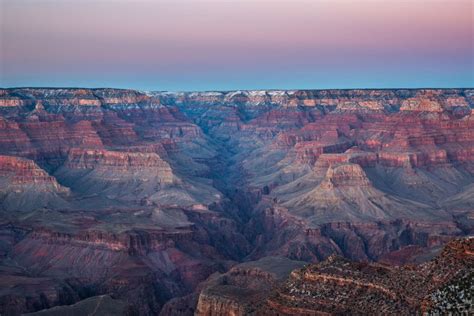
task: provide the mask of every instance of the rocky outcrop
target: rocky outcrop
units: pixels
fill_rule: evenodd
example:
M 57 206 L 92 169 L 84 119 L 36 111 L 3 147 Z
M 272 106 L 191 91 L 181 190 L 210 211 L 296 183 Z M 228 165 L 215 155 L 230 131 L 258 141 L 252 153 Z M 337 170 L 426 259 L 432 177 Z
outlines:
M 69 170 L 93 170 L 98 173 L 96 181 L 103 181 L 109 179 L 112 181 L 125 177 L 136 176 L 142 181 L 147 181 L 147 179 L 152 178 L 158 183 L 173 183 L 173 175 L 171 167 L 166 161 L 162 160 L 158 154 L 154 153 L 144 153 L 122 152 L 102 150 L 71 149 L 68 154 L 68 158 L 63 165 L 63 168 Z M 139 171 L 140 175 L 133 175 Z
M 342 164 L 335 167 L 330 167 L 328 170 L 325 178 L 321 184 L 324 187 L 330 189 L 341 187 L 348 187 L 353 186 L 366 187 L 371 186 L 371 184 L 360 165 L 356 164 Z
M 12 211 L 26 211 L 38 208 L 56 206 L 64 206 L 68 203 L 63 199 L 68 196 L 70 192 L 69 188 L 60 185 L 55 178 L 39 167 L 34 161 L 22 158 L 7 156 L 0 156 L 0 208 Z
M 436 216 L 440 220 L 449 220 L 450 216 L 445 212 L 441 210 L 434 211 L 428 206 L 408 200 L 401 199 L 387 194 L 375 188 L 360 165 L 348 163 L 329 167 L 324 178 L 316 188 L 282 204 L 294 214 L 306 218 L 309 223 L 319 223 L 345 221 L 355 222 L 385 220 L 419 218 L 432 219 Z
M 4 181 L 8 181 L 9 182 L 3 186 L 6 188 L 11 188 L 11 186 L 17 186 L 20 191 L 22 186 L 33 185 L 40 189 L 59 191 L 67 191 L 67 189 L 61 187 L 57 182 L 54 177 L 50 176 L 47 172 L 43 170 L 32 160 L 9 156 L 0 156 L 0 174 Z
M 304 262 L 294 261 L 285 258 L 275 257 L 267 257 L 257 261 L 244 263 L 233 267 L 227 273 L 220 275 L 213 275 L 206 283 L 200 293 L 195 315 L 247 315 L 253 311 L 252 306 L 267 296 L 271 288 L 276 286 L 286 278 L 292 269 L 303 266 Z
M 448 296 L 445 289 L 459 287 L 456 292 L 459 296 L 462 290 L 466 294 L 473 285 L 471 280 L 466 279 L 472 272 L 474 261 L 473 251 L 474 249 L 473 238 L 450 242 L 441 254 L 426 264 L 396 268 L 385 265 L 350 262 L 339 257 L 332 256 L 320 264 L 307 266 L 300 270 L 293 271 L 285 285 L 278 288 L 257 310 L 256 314 L 263 315 L 305 315 L 338 314 L 344 313 L 355 314 L 380 313 L 394 315 L 408 315 L 424 312 L 445 311 L 449 310 L 464 313 L 469 313 L 473 311 L 473 306 L 462 297 L 455 303 L 442 300 Z

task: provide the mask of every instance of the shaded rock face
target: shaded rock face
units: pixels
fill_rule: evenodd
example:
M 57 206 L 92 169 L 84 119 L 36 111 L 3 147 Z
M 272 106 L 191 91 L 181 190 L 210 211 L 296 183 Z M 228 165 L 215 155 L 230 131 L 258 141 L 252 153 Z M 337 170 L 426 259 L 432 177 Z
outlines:
M 145 315 L 244 314 L 254 311 L 287 276 L 294 262 L 320 262 L 335 254 L 354 260 L 377 261 L 398 265 L 426 261 L 453 238 L 474 233 L 474 89 L 241 91 L 189 93 L 148 92 L 114 89 L 20 89 L 0 89 L 0 280 L 0 314 L 12 315 L 38 311 L 60 305 L 69 305 L 107 296 L 124 304 L 125 313 Z M 440 290 L 437 300 L 451 295 L 448 288 Z M 87 301 L 86 309 L 96 303 Z M 391 298 L 382 292 L 383 300 Z M 388 303 L 387 312 L 395 306 Z
M 263 300 L 269 295 L 271 289 L 281 283 L 289 274 L 295 268 L 301 267 L 306 263 L 299 261 L 293 261 L 286 258 L 278 257 L 266 257 L 259 260 L 245 263 L 237 265 L 230 269 L 227 273 L 219 275 L 215 274 L 206 281 L 199 295 L 195 315 L 247 315 L 254 311 L 254 305 Z
M 163 160 L 157 153 L 151 152 L 150 153 L 114 151 L 99 149 L 94 150 L 74 148 L 70 150 L 64 163 L 54 174 L 59 180 L 75 190 L 80 190 L 85 193 L 96 194 L 102 192 L 107 192 L 107 196 L 112 196 L 117 197 L 114 192 L 121 193 L 122 188 L 127 187 L 134 190 L 135 198 L 140 198 L 145 195 L 143 191 L 155 192 L 178 181 L 169 163 Z
M 47 316 L 78 315 L 94 315 L 94 314 L 107 316 L 124 315 L 131 315 L 131 312 L 128 307 L 127 304 L 120 300 L 114 299 L 107 295 L 102 295 L 100 296 L 92 297 L 72 305 L 62 306 L 58 306 L 37 312 L 26 314 L 33 316 Z
M 44 207 L 59 207 L 67 205 L 65 199 L 70 193 L 69 188 L 60 185 L 55 178 L 42 169 L 33 161 L 28 159 L 11 156 L 0 156 L 0 198 L 3 202 L 3 207 L 8 210 L 15 211 L 20 209 L 27 210 Z

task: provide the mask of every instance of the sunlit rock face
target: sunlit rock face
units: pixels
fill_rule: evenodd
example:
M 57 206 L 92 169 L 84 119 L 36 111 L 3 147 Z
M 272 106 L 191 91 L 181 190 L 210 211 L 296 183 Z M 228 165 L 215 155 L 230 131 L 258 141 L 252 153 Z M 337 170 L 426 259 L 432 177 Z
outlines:
M 19 89 L 0 89 L 0 272 L 2 288 L 0 292 L 0 314 L 15 315 L 65 305 L 86 310 L 102 300 L 120 302 L 120 313 L 145 315 L 244 314 L 257 310 L 265 299 L 268 312 L 281 305 L 280 312 L 297 313 L 293 306 L 283 306 L 280 301 L 269 296 L 271 290 L 282 285 L 292 270 L 305 263 L 343 264 L 341 260 L 323 261 L 335 255 L 350 259 L 398 265 L 426 261 L 453 238 L 473 234 L 474 227 L 474 89 L 241 91 L 189 93 L 153 92 L 113 89 Z M 334 312 L 353 310 L 335 306 Z M 386 303 L 386 311 L 393 311 L 394 305 Z M 405 311 L 409 313 L 419 307 L 414 305 Z M 434 300 L 442 300 L 442 290 Z M 322 305 L 321 311 L 334 311 Z

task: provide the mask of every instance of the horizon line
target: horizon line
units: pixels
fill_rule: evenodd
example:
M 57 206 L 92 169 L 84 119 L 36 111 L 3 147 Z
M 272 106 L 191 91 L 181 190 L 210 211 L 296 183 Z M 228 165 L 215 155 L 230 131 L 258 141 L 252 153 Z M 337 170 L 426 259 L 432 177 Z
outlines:
M 63 89 L 76 90 L 80 89 L 97 90 L 104 90 L 108 89 L 119 90 L 130 90 L 140 92 L 156 92 L 161 93 L 165 92 L 172 93 L 205 93 L 212 92 L 225 93 L 241 91 L 243 92 L 262 91 L 325 91 L 344 90 L 348 91 L 353 90 L 364 90 L 368 91 L 387 90 L 467 90 L 474 89 L 474 86 L 470 87 L 426 87 L 406 88 L 402 87 L 386 88 L 372 88 L 368 87 L 362 88 L 300 88 L 293 89 L 289 88 L 278 89 L 280 88 L 256 89 L 241 89 L 219 90 L 151 90 L 147 89 L 125 88 L 103 87 L 68 86 L 57 86 L 53 87 L 49 86 L 18 86 L 14 87 L 0 87 L 0 89 L 8 90 L 21 89 L 56 89 L 58 90 Z

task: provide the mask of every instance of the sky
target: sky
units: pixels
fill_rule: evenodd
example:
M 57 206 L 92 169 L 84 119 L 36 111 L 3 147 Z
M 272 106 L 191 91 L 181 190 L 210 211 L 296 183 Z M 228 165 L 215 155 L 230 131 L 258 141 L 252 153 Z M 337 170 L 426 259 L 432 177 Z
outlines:
M 364 88 L 474 87 L 474 0 L 279 0 L 64 0 L 0 0 L 0 87 L 36 86 L 51 87 L 110 87 L 146 90 L 194 91 L 199 90 Z

